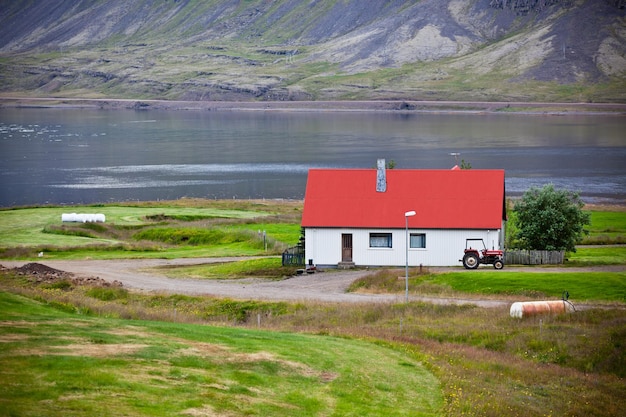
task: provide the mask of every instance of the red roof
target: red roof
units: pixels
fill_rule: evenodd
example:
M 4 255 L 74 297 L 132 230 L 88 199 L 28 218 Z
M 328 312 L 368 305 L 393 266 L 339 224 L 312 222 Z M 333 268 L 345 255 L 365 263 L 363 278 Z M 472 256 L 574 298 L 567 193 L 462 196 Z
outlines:
M 408 219 L 410 228 L 483 229 L 500 229 L 502 221 L 505 217 L 505 195 L 504 170 L 410 170 L 390 169 L 386 171 L 387 187 L 385 192 L 376 192 L 377 169 L 310 169 L 308 175 L 302 222 L 303 227 L 397 228 L 405 228 L 405 212 L 415 211 L 416 215 Z

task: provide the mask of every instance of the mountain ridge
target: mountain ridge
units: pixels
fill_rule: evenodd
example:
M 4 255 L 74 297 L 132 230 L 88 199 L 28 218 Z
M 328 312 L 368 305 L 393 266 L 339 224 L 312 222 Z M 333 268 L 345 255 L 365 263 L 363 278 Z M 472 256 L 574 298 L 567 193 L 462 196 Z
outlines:
M 12 1 L 0 1 L 0 92 L 36 96 L 115 97 L 187 100 L 354 100 L 358 99 L 591 101 L 626 102 L 626 12 L 623 0 L 473 0 L 371 1 L 365 6 L 362 1 L 297 0 L 150 1 L 146 0 Z

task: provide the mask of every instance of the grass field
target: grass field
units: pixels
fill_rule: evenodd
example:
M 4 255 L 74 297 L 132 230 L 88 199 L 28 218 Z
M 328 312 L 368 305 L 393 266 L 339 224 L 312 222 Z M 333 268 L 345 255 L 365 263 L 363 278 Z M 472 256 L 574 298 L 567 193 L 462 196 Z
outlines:
M 561 299 L 567 290 L 573 302 L 613 302 L 626 303 L 626 272 L 550 272 L 549 268 L 539 270 L 533 269 L 524 272 L 501 270 L 503 271 L 488 270 L 419 274 L 418 270 L 411 270 L 409 275 L 410 293 L 417 295 L 433 295 L 460 296 L 467 294 L 478 296 L 500 296 L 504 298 L 516 297 L 521 300 L 526 299 Z M 397 279 L 401 271 L 384 269 L 376 273 L 357 280 L 352 285 L 349 290 L 379 293 L 401 293 L 405 286 L 404 281 Z
M 104 205 L 80 207 L 47 207 L 0 210 L 0 257 L 11 258 L 36 258 L 38 253 L 44 252 L 47 258 L 63 259 L 88 258 L 110 259 L 129 257 L 155 258 L 243 256 L 281 253 L 286 247 L 297 244 L 300 234 L 299 218 L 301 211 L 301 203 L 288 202 L 220 201 L 200 200 L 180 201 L 170 202 L 156 202 L 133 205 Z M 103 213 L 106 217 L 106 223 L 61 223 L 61 214 L 74 213 Z
M 449 273 L 435 275 L 431 282 L 440 285 L 448 286 L 457 292 L 490 295 L 514 295 L 537 298 L 559 299 L 566 290 L 569 294 L 573 301 L 617 301 L 626 304 L 626 273 L 598 272 L 544 272 L 540 273 L 506 272 L 495 275 L 491 271 L 472 274 L 470 280 L 466 273 Z
M 0 246 L 29 245 L 48 245 L 67 246 L 117 242 L 115 239 L 103 239 L 66 235 L 62 236 L 44 232 L 46 226 L 55 225 L 61 225 L 61 214 L 66 213 L 103 213 L 106 217 L 106 223 L 111 223 L 121 227 L 136 227 L 153 223 L 149 220 L 150 216 L 177 218 L 184 218 L 196 220 L 221 218 L 236 219 L 248 219 L 268 216 L 272 213 L 257 211 L 235 210 L 226 210 L 213 208 L 143 207 L 125 207 L 111 206 L 79 207 L 62 207 L 17 209 L 0 211 Z
M 592 265 L 599 265 L 622 264 L 626 264 L 626 246 L 600 245 L 602 246 L 586 247 L 587 246 L 578 247 L 576 252 L 568 254 L 568 260 L 567 265 L 577 266 Z
M 624 243 L 626 214 L 619 211 L 593 211 L 588 244 L 568 256 L 570 266 L 600 266 L 599 270 L 581 273 L 578 269 L 537 267 L 522 271 L 489 269 L 433 274 L 428 271 L 410 270 L 411 294 L 466 298 L 495 298 L 508 300 L 559 299 L 566 290 L 575 306 L 588 303 L 573 314 L 512 320 L 506 308 L 483 308 L 413 302 L 406 304 L 354 304 L 265 302 L 172 294 L 145 294 L 121 288 L 76 285 L 66 280 L 41 285 L 8 271 L 0 271 L 0 409 L 7 415 L 219 415 L 229 417 L 248 415 L 325 415 L 530 416 L 618 416 L 626 407 L 626 309 L 626 274 L 604 271 L 602 265 L 625 265 L 626 251 L 614 243 Z M 84 258 L 211 256 L 276 253 L 298 240 L 301 203 L 231 202 L 186 201 L 84 208 L 90 212 L 109 213 L 104 227 L 79 225 L 59 228 L 60 213 L 70 211 L 51 207 L 0 211 L 0 257 L 36 259 L 36 251 L 46 249 L 45 257 Z M 172 277 L 283 279 L 279 257 L 167 270 Z M 405 281 L 397 279 L 405 271 L 381 270 L 353 284 L 352 291 L 403 293 Z M 265 230 L 270 245 L 266 251 L 261 235 Z M 10 215 L 27 213 L 28 221 Z
M 439 416 L 444 400 L 438 381 L 412 354 L 353 339 L 149 321 L 131 321 L 79 316 L 63 312 L 22 297 L 0 292 L 0 313 L 3 318 L 0 330 L 0 407 L 4 416 L 78 416 L 111 415 L 140 416 L 200 415 L 293 416 L 349 415 L 358 416 Z
M 601 211 L 591 210 L 591 223 L 589 227 L 590 235 L 584 239 L 583 244 L 626 244 L 626 211 Z
M 115 397 L 114 410 L 126 415 L 262 415 L 269 412 L 260 396 L 285 390 L 294 395 L 273 400 L 270 414 L 282 415 L 396 415 L 388 405 L 396 407 L 395 386 L 371 364 L 385 363 L 388 359 L 413 373 L 413 360 L 423 364 L 437 379 L 430 388 L 440 387 L 443 405 L 430 415 L 452 416 L 475 415 L 545 416 L 549 415 L 614 416 L 626 406 L 626 351 L 622 348 L 626 335 L 626 312 L 622 309 L 586 309 L 570 315 L 537 317 L 523 320 L 509 318 L 508 308 L 483 308 L 413 302 L 408 304 L 353 304 L 268 302 L 170 294 L 144 294 L 124 289 L 55 284 L 34 285 L 21 276 L 0 272 L 0 290 L 27 297 L 30 301 L 10 295 L 0 296 L 0 349 L 1 381 L 20 381 L 0 389 L 0 399 L 5 395 L 28 398 L 14 415 L 57 415 L 83 409 L 96 414 Z M 324 381 L 323 398 L 318 397 L 315 375 L 322 375 L 337 366 L 355 379 L 356 390 L 338 391 L 339 399 L 328 398 L 336 392 Z M 356 340 L 386 347 L 366 362 L 348 360 L 355 368 L 348 370 L 343 363 L 354 350 L 351 346 Z M 242 351 L 264 354 L 259 363 L 246 363 L 238 370 L 222 366 Z M 296 377 L 284 378 L 292 363 L 309 376 L 315 370 L 311 389 Z M 408 389 L 397 394 L 416 397 L 422 391 L 418 381 L 408 380 Z M 318 367 L 320 350 L 341 354 L 335 361 L 324 359 Z M 380 409 L 368 399 L 384 391 Z M 181 399 L 170 404 L 161 398 L 172 392 Z M 221 343 L 221 333 L 227 332 L 236 344 Z M 366 397 L 362 408 L 352 408 L 351 401 L 359 401 Z M 423 415 L 410 409 L 406 415 Z M 166 328 L 171 340 L 161 333 Z M 336 409 L 331 403 L 346 405 Z M 200 323 L 197 327 L 181 323 Z M 83 374 L 93 382 L 81 380 Z M 285 357 L 289 364 L 280 367 Z

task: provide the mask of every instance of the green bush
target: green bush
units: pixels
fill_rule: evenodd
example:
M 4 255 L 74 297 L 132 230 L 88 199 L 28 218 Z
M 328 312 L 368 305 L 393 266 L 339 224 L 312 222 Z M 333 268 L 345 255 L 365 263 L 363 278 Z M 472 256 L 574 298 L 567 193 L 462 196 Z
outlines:
M 552 184 L 548 184 L 541 188 L 534 187 L 525 192 L 521 200 L 516 203 L 514 209 L 516 216 L 516 224 L 517 230 L 515 238 L 521 249 L 538 250 L 564 250 L 572 252 L 576 252 L 576 247 L 589 232 L 585 227 L 590 224 L 590 214 L 583 211 L 584 204 L 577 193 L 566 190 L 556 190 Z
M 50 301 L 46 304 L 52 308 L 68 313 L 74 313 L 76 312 L 76 308 L 73 304 L 69 302 Z
M 65 279 L 64 280 L 56 281 L 51 283 L 47 283 L 42 285 L 42 288 L 49 289 L 57 289 L 65 291 L 71 289 L 72 285 L 72 284 L 69 280 Z
M 103 301 L 109 301 L 121 299 L 126 299 L 128 296 L 128 292 L 126 289 L 117 287 L 93 287 L 86 291 L 86 295 Z

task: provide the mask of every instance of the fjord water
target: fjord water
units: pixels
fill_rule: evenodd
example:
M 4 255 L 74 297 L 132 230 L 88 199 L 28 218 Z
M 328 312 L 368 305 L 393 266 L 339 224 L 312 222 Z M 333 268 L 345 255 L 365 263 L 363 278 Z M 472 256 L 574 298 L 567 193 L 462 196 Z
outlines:
M 374 168 L 379 157 L 394 161 L 397 168 L 426 169 L 448 169 L 464 160 L 474 169 L 506 169 L 506 195 L 519 195 L 530 187 L 549 183 L 581 193 L 584 201 L 624 204 L 626 194 L 626 118 L 618 115 L 553 115 L 371 112 L 183 111 L 88 110 L 84 109 L 34 108 L 10 109 L 0 109 L 0 207 L 46 204 L 86 204 L 116 201 L 174 199 L 182 197 L 300 199 L 304 196 L 308 169 L 321 167 L 344 168 Z M 481 184 L 475 184 L 475 193 L 481 193 Z

